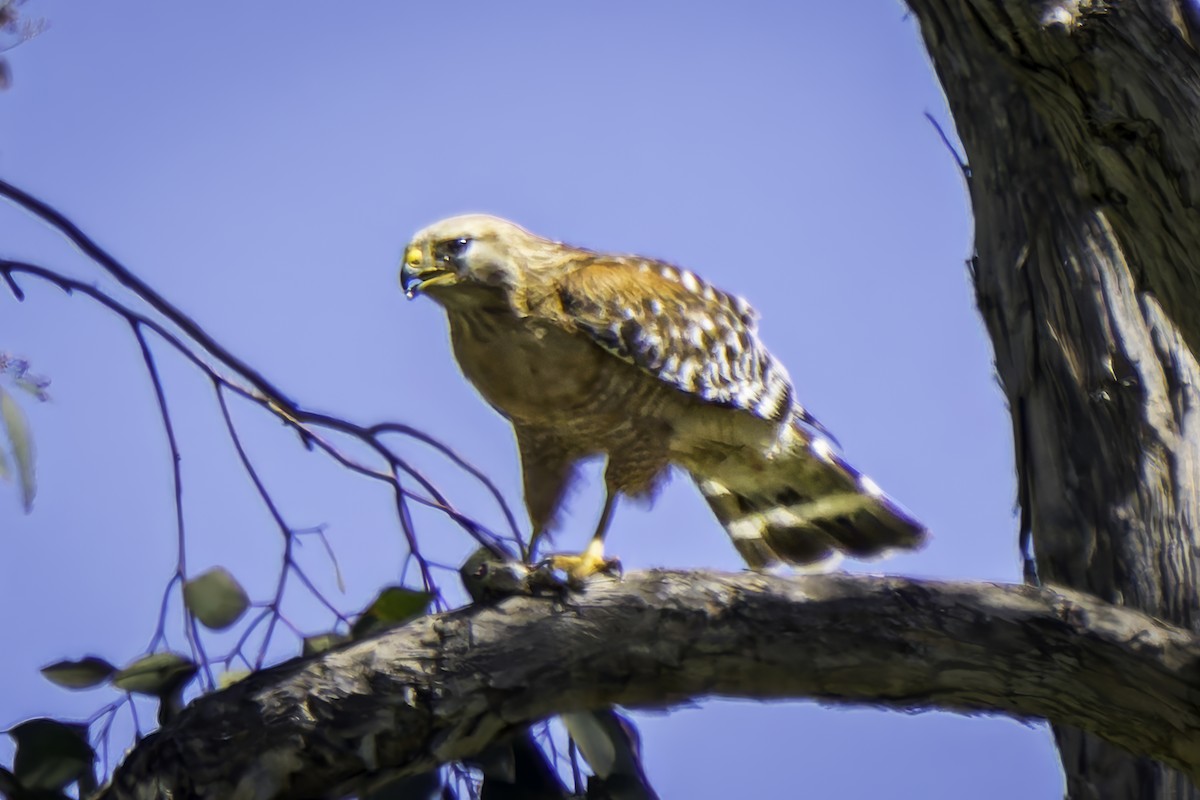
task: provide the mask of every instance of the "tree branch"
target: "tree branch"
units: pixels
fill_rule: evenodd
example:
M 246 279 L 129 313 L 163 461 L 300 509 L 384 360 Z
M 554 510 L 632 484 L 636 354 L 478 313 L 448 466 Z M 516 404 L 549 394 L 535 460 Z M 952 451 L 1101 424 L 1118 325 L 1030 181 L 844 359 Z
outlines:
M 365 775 L 413 773 L 470 756 L 511 731 L 552 714 L 617 705 L 660 706 L 709 695 L 755 698 L 807 698 L 916 710 L 932 708 L 1038 717 L 1071 724 L 1200 777 L 1200 638 L 1134 611 L 1102 603 L 1091 596 L 1032 587 L 838 575 L 785 578 L 755 574 L 652 571 L 590 582 L 581 593 L 539 597 L 512 597 L 498 604 L 436 615 L 313 659 L 288 662 L 192 703 L 176 721 L 139 743 L 99 797 L 112 800 L 153 796 L 243 798 L 316 797 L 361 789 Z

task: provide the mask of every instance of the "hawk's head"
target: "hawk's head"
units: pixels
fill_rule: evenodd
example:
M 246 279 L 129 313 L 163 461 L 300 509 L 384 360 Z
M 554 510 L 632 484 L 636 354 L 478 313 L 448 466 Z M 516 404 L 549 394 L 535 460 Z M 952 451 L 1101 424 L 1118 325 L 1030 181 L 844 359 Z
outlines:
M 400 276 L 402 288 L 410 300 L 418 293 L 425 293 L 442 304 L 477 303 L 508 295 L 520 286 L 525 272 L 550 243 L 512 223 L 497 217 L 475 214 L 452 217 L 433 224 L 418 232 L 405 250 Z

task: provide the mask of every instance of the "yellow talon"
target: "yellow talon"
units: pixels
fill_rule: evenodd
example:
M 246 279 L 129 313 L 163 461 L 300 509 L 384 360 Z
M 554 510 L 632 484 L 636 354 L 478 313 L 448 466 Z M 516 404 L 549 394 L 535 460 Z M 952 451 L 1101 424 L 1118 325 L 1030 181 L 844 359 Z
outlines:
M 553 568 L 567 573 L 572 582 L 579 582 L 599 572 L 606 572 L 617 563 L 616 559 L 606 559 L 604 555 L 603 539 L 593 539 L 585 551 L 577 555 L 555 555 L 550 558 L 550 563 Z

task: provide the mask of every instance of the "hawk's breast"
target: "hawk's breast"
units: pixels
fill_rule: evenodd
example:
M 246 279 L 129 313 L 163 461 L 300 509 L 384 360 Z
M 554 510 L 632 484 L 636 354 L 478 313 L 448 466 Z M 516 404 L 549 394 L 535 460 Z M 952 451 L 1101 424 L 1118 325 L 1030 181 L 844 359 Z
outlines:
M 514 421 L 544 427 L 581 426 L 593 420 L 603 424 L 628 415 L 622 404 L 639 400 L 629 390 L 642 383 L 614 373 L 635 372 L 584 337 L 563 330 L 550 323 L 494 312 L 450 315 L 451 338 L 457 360 L 467 378 L 493 407 Z

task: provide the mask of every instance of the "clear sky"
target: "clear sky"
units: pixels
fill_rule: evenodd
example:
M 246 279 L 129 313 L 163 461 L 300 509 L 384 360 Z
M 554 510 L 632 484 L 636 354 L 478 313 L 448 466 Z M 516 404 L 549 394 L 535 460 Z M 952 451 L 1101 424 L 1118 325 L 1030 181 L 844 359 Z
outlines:
M 575 245 L 665 257 L 750 300 L 761 311 L 763 339 L 790 369 L 800 398 L 840 439 L 848 457 L 925 521 L 934 536 L 925 551 L 857 569 L 950 579 L 1019 580 L 1010 426 L 965 268 L 972 226 L 958 167 L 923 113 L 950 122 L 914 25 L 898 2 L 653 3 L 622 1 L 169 3 L 30 0 L 24 13 L 48 19 L 49 30 L 8 53 L 15 84 L 0 96 L 0 175 L 58 206 L 131 268 L 303 404 L 365 423 L 395 419 L 434 433 L 491 474 L 519 509 L 519 474 L 509 427 L 465 383 L 451 359 L 443 315 L 431 301 L 406 303 L 396 284 L 400 248 L 415 230 L 450 213 L 486 210 Z M 52 403 L 24 403 L 38 439 L 40 491 L 32 515 L 21 515 L 15 489 L 0 487 L 0 613 L 7 657 L 0 660 L 0 727 L 34 714 L 86 717 L 111 697 L 103 690 L 72 694 L 41 679 L 38 666 L 91 652 L 121 664 L 139 654 L 153 633 L 161 590 L 175 563 L 169 455 L 137 347 L 124 324 L 83 301 L 27 280 L 24 304 L 0 290 L 0 350 L 25 356 L 52 381 Z M 638 714 L 650 776 L 664 797 L 1061 797 L 1063 783 L 1046 726 L 1007 719 L 709 700 L 684 709 Z M 339 595 L 319 544 L 303 548 L 305 562 L 343 609 L 361 607 L 379 586 L 395 580 L 403 549 L 388 494 L 307 452 L 276 422 L 239 407 L 247 442 L 293 527 L 325 525 L 348 582 Z M 158 347 L 183 453 L 190 567 L 224 564 L 260 599 L 272 591 L 281 539 L 239 469 L 207 383 Z M 628 569 L 655 566 L 741 569 L 733 548 L 689 481 L 676 477 L 652 510 L 622 506 L 608 540 Z M 0 208 L 0 253 L 41 263 L 117 290 L 77 253 L 10 205 Z M 426 449 L 406 448 L 469 512 L 498 526 L 496 508 Z M 460 530 L 434 513 L 417 512 L 418 533 L 431 552 L 453 563 L 472 549 Z M 561 547 L 582 546 L 597 511 L 595 480 L 575 497 Z M 308 631 L 330 624 L 313 603 L 297 599 L 290 616 Z

